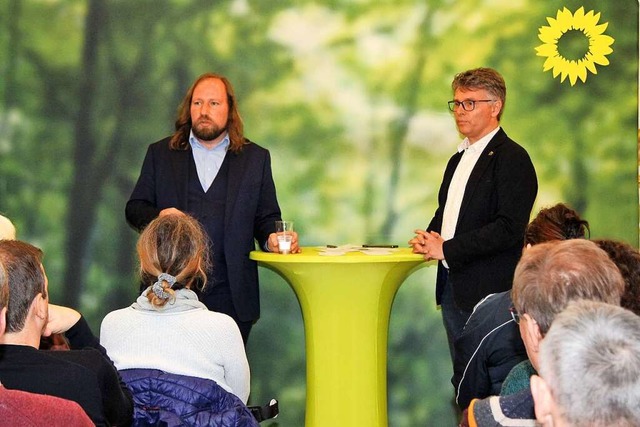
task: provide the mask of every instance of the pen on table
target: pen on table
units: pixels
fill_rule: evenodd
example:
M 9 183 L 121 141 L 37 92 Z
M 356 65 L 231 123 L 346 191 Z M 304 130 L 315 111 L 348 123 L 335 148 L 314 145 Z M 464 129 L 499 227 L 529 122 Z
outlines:
M 328 248 L 337 248 L 337 246 L 335 245 L 329 245 L 329 244 L 325 246 Z
M 362 247 L 365 248 L 397 248 L 398 246 L 399 245 L 391 244 L 363 244 Z

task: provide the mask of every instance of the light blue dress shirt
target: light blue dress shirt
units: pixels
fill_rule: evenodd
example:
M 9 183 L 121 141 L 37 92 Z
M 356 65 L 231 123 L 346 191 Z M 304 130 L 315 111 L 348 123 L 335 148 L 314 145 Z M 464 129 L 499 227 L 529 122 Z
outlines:
M 230 143 L 228 132 L 222 141 L 214 147 L 210 149 L 201 144 L 190 130 L 189 141 L 191 146 L 199 180 L 204 191 L 208 190 L 220 169 Z

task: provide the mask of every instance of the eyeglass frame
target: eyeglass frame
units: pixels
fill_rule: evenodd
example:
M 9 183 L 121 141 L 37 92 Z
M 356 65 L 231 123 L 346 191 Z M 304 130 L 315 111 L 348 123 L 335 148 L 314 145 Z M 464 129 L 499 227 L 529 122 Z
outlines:
M 463 110 L 468 112 L 475 110 L 475 104 L 479 102 L 496 102 L 496 99 L 483 99 L 481 100 L 466 100 L 460 101 L 452 100 L 447 102 L 450 111 L 454 112 L 456 107 L 460 107 L 461 106 Z M 465 104 L 469 105 L 470 103 L 470 108 L 465 107 Z
M 521 318 L 521 316 L 516 309 L 513 305 L 509 307 L 509 311 L 513 320 L 516 324 L 520 324 Z

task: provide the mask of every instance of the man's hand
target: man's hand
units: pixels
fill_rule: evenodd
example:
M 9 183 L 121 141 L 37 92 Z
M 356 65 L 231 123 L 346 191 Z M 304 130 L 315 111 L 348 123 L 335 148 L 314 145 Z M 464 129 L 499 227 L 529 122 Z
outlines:
M 418 229 L 414 230 L 416 236 L 408 242 L 413 247 L 413 253 L 418 253 L 424 255 L 425 260 L 444 260 L 443 245 L 444 240 L 437 232 L 428 232 Z
M 267 241 L 267 247 L 270 252 L 279 253 L 279 246 L 277 237 L 277 233 L 271 233 Z M 291 246 L 290 253 L 300 253 L 301 249 L 298 242 L 298 236 L 297 232 L 291 232 L 292 236 Z
M 185 215 L 185 213 L 181 211 L 176 208 L 172 207 L 168 208 L 166 208 L 160 211 L 159 216 L 160 217 L 168 215 Z

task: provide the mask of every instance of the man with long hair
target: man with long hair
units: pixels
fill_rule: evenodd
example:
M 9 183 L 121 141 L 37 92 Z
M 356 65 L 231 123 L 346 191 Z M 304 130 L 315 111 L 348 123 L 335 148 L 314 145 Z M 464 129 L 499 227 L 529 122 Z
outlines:
M 236 321 L 246 344 L 252 325 L 260 316 L 257 263 L 248 258 L 256 242 L 261 250 L 277 252 L 279 248 L 275 232 L 275 222 L 282 219 L 272 175 L 270 155 L 268 151 L 244 137 L 242 121 L 232 86 L 225 77 L 209 72 L 197 78 L 187 92 L 179 108 L 174 134 L 149 146 L 138 181 L 126 206 L 126 219 L 131 226 L 140 231 L 157 216 L 189 214 L 201 222 L 211 241 L 214 264 L 208 273 L 207 287 L 198 297 L 211 310 L 228 314 Z M 297 236 L 294 232 L 291 253 L 299 252 Z

